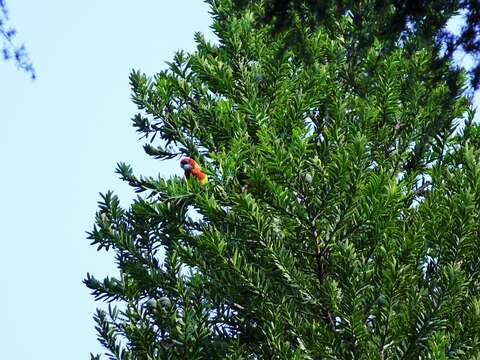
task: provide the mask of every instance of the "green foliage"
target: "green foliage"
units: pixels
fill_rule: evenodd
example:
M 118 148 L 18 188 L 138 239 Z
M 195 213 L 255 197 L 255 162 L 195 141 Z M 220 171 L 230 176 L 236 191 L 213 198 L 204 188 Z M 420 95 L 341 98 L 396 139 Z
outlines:
M 261 21 L 262 3 L 253 3 L 236 13 L 228 0 L 211 0 L 213 27 L 220 41 L 215 45 L 196 34 L 197 51 L 192 54 L 177 53 L 167 70 L 150 77 L 134 70 L 130 77 L 135 105 L 142 111 L 133 118 L 134 127 L 146 140 L 145 151 L 161 161 L 191 155 L 210 175 L 206 187 L 174 176 L 170 179 L 137 177 L 129 165 L 119 164 L 117 172 L 140 195 L 127 210 L 123 208 L 113 193 L 103 194 L 90 239 L 99 250 L 113 251 L 120 275 L 100 281 L 88 274 L 85 282 L 97 299 L 109 302 L 108 311 L 99 310 L 95 316 L 99 338 L 111 359 L 471 359 L 480 354 L 479 246 L 480 222 L 480 134 L 467 100 L 451 89 L 462 89 L 463 83 L 447 84 L 448 66 L 443 77 L 430 72 L 436 56 L 428 47 L 413 49 L 399 46 L 386 49 L 379 38 L 367 46 L 356 64 L 349 63 L 348 50 L 354 25 L 348 13 L 329 26 L 301 30 L 310 61 L 297 51 L 284 49 L 289 29 L 275 33 L 269 25 Z
M 301 50 L 303 46 L 301 27 L 315 28 L 319 26 L 335 26 L 336 19 L 347 13 L 351 15 L 355 30 L 346 35 L 354 39 L 347 50 L 350 54 L 350 61 L 354 62 L 364 56 L 364 51 L 371 45 L 375 38 L 380 38 L 387 49 L 398 46 L 398 41 L 410 40 L 413 34 L 416 42 L 422 46 L 428 44 L 437 56 L 437 61 L 432 68 L 442 67 L 457 56 L 470 55 L 473 62 L 468 68 L 472 87 L 478 90 L 480 83 L 480 27 L 480 3 L 476 0 L 370 0 L 366 1 L 350 0 L 263 0 L 262 20 L 273 25 L 273 31 L 290 29 L 289 40 L 286 45 Z M 244 0 L 233 0 L 234 8 L 238 11 L 245 8 L 252 1 Z M 462 22 L 462 26 L 456 31 L 452 31 L 449 22 Z M 414 43 L 403 43 L 408 47 L 415 46 Z M 456 77 L 455 71 L 448 75 Z

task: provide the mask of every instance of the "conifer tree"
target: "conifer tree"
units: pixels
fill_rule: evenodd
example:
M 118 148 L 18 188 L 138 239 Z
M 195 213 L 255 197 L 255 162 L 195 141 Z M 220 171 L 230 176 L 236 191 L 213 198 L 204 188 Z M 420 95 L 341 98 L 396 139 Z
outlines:
M 88 273 L 85 283 L 97 299 L 108 303 L 108 309 L 98 309 L 95 317 L 99 339 L 112 359 L 480 359 L 479 239 L 480 231 L 480 132 L 468 100 L 462 94 L 466 77 L 447 63 L 437 67 L 435 51 L 413 33 L 398 37 L 394 45 L 376 37 L 352 56 L 357 41 L 355 24 L 349 11 L 328 25 L 312 28 L 295 21 L 279 32 L 263 19 L 263 2 L 253 0 L 240 9 L 229 0 L 209 0 L 217 42 L 211 44 L 200 34 L 195 34 L 196 51 L 190 54 L 179 51 L 166 69 L 151 77 L 134 70 L 130 77 L 134 100 L 140 112 L 132 118 L 134 127 L 146 138 L 145 152 L 162 161 L 188 156 L 196 160 L 210 177 L 205 186 L 183 176 L 150 178 L 136 174 L 130 165 L 119 164 L 117 172 L 140 195 L 125 209 L 113 193 L 103 194 L 90 239 L 98 249 L 113 252 L 120 273 L 100 281 Z M 301 49 L 290 41 L 293 30 L 300 35 Z

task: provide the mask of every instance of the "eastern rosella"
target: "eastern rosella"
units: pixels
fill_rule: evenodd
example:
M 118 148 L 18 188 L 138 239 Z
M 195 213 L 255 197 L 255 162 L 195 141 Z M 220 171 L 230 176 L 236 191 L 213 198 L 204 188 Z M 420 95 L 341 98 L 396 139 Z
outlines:
M 201 167 L 192 159 L 188 157 L 181 159 L 180 165 L 183 170 L 184 170 L 185 176 L 187 178 L 188 178 L 192 175 L 195 177 L 198 182 L 199 183 L 203 185 L 207 183 L 208 182 L 208 178 L 207 174 L 206 174 L 201 171 Z

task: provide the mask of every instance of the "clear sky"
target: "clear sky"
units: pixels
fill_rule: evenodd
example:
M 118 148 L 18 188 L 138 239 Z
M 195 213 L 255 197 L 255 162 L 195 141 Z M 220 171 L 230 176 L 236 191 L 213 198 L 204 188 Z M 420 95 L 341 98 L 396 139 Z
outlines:
M 13 63 L 0 61 L 0 200 L 0 308 L 2 313 L 0 327 L 0 359 L 24 360 L 29 359 L 89 359 L 89 353 L 103 351 L 97 341 L 92 317 L 96 305 L 82 281 L 87 271 L 101 277 L 116 273 L 110 257 L 88 245 L 84 232 L 91 229 L 100 193 L 110 189 L 117 191 L 126 207 L 133 194 L 128 186 L 120 181 L 114 173 L 116 163 L 121 160 L 131 164 L 136 172 L 148 175 L 182 173 L 177 164 L 166 166 L 146 156 L 130 120 L 137 110 L 130 100 L 128 76 L 132 67 L 151 74 L 164 68 L 176 50 L 193 51 L 193 33 L 198 30 L 211 37 L 208 7 L 200 0 L 80 1 L 49 0 L 43 1 L 7 0 L 11 21 L 18 31 L 18 39 L 24 42 L 36 68 L 38 80 L 32 82 L 28 74 L 16 70 Z

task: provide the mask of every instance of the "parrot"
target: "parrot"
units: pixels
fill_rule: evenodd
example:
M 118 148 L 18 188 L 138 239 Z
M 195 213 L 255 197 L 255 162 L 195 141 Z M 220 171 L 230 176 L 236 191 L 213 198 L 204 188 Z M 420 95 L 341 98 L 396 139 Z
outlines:
M 202 185 L 206 184 L 208 182 L 208 178 L 207 174 L 203 173 L 200 166 L 196 163 L 197 162 L 189 157 L 184 157 L 186 158 L 181 159 L 180 164 L 181 167 L 184 171 L 185 176 L 187 179 L 192 175 L 196 178 L 197 182 L 201 184 Z

